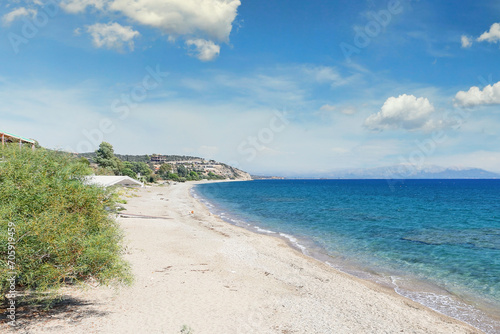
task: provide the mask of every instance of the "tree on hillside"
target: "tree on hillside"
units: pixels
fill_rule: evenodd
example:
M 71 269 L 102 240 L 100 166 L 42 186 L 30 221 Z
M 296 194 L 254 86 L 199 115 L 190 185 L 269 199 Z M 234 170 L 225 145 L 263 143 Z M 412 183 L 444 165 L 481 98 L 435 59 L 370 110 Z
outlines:
M 177 174 L 181 177 L 186 177 L 188 174 L 188 170 L 184 165 L 181 165 L 177 166 Z
M 140 173 L 141 176 L 148 177 L 152 174 L 152 170 L 149 167 L 147 163 L 143 162 L 139 162 L 133 161 L 135 162 L 123 162 L 124 168 L 123 172 L 125 169 L 129 169 L 133 171 L 136 174 Z M 132 177 L 136 178 L 136 175 Z
M 115 175 L 119 175 L 122 168 L 123 168 L 121 160 L 115 157 L 113 147 L 112 145 L 106 142 L 102 142 L 100 145 L 98 150 L 95 151 L 96 155 L 95 160 L 99 167 L 112 170 Z
M 172 170 L 172 166 L 171 165 L 167 163 L 163 163 L 160 167 L 158 171 L 158 173 L 162 178 L 166 178 L 171 171 Z

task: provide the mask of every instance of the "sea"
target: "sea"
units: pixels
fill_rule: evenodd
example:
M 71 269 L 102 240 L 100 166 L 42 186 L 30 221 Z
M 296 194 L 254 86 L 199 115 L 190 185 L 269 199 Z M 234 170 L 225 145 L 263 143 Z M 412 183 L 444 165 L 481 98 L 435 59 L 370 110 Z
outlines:
M 199 184 L 192 189 L 193 196 L 201 200 L 211 212 L 231 223 L 259 233 L 268 234 L 285 239 L 291 245 L 307 255 L 318 259 L 337 269 L 390 288 L 400 294 L 437 311 L 465 322 L 487 333 L 500 333 L 500 180 L 263 180 Z

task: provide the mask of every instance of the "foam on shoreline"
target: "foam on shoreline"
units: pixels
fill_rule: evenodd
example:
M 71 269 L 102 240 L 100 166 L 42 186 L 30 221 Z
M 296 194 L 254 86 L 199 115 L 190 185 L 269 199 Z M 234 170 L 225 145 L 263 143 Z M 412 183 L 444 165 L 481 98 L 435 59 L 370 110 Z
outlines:
M 223 220 L 229 223 L 246 229 L 255 233 L 271 235 L 284 239 L 290 246 L 305 255 L 321 261 L 335 269 L 353 276 L 373 282 L 385 288 L 389 288 L 401 296 L 412 300 L 439 313 L 464 322 L 488 334 L 497 334 L 500 330 L 500 320 L 488 315 L 483 311 L 474 306 L 463 301 L 458 297 L 443 289 L 430 283 L 421 281 L 415 278 L 406 276 L 400 273 L 396 275 L 393 273 L 379 274 L 376 268 L 365 267 L 351 261 L 340 261 L 327 254 L 325 250 L 319 249 L 308 240 L 300 240 L 296 237 L 287 233 L 273 231 L 259 227 L 258 222 L 250 223 L 234 217 L 232 213 L 224 211 L 196 192 L 195 187 L 190 187 L 190 193 L 193 198 L 204 204 L 211 213 L 218 216 Z

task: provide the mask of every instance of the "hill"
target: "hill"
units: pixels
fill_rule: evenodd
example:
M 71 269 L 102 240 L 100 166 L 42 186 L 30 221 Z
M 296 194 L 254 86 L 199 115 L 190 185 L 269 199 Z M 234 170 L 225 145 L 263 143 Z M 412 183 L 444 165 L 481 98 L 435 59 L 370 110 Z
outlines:
M 171 171 L 175 172 L 181 170 L 185 170 L 187 174 L 192 171 L 201 176 L 206 176 L 210 179 L 250 180 L 253 178 L 246 172 L 223 163 L 212 160 L 207 160 L 203 158 L 191 156 L 177 155 L 161 155 L 157 154 L 147 155 L 131 155 L 113 154 L 122 161 L 127 162 L 138 162 L 147 163 L 153 171 L 157 172 L 163 164 L 168 164 Z M 85 153 L 77 154 L 81 157 L 87 158 L 91 163 L 95 163 L 96 152 L 89 152 Z
M 165 157 L 165 162 L 178 161 L 196 160 L 201 158 L 197 157 L 180 155 L 160 155 L 154 154 L 150 155 L 144 154 L 146 155 L 124 155 L 115 153 L 116 157 L 123 161 L 136 162 L 145 162 L 147 163 L 151 161 L 151 159 L 158 156 Z M 81 157 L 84 157 L 88 159 L 93 163 L 95 158 L 96 154 L 95 152 L 86 152 L 88 153 L 83 153 L 77 154 Z

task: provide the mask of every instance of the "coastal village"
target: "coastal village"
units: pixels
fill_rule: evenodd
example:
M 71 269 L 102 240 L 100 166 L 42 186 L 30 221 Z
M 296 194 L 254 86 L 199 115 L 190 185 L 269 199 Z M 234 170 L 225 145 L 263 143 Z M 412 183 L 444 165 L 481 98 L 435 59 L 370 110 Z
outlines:
M 231 166 L 214 160 L 207 160 L 203 158 L 187 156 L 153 154 L 150 156 L 146 155 L 140 156 L 119 156 L 125 161 L 129 161 L 132 157 L 132 161 L 141 161 L 147 163 L 154 173 L 158 173 L 162 165 L 167 164 L 170 170 L 175 172 L 183 168 L 189 172 L 193 172 L 202 177 L 210 177 L 219 179 L 244 180 L 252 180 L 250 174 Z M 36 140 L 26 138 L 7 132 L 0 131 L 0 140 L 3 147 L 7 143 L 17 143 L 21 146 L 26 145 L 30 147 L 34 150 L 36 145 Z M 97 165 L 93 160 L 95 152 L 76 154 L 89 160 L 90 165 L 97 170 Z

